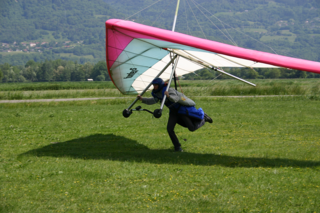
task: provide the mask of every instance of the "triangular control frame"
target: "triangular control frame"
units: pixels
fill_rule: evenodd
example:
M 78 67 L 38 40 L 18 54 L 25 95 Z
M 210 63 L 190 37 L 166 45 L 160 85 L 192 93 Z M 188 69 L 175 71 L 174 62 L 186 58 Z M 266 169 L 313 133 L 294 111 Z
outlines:
M 256 85 L 250 82 L 238 77 L 224 71 L 207 62 L 193 56 L 192 55 L 180 50 L 168 49 L 166 49 L 170 52 L 174 54 L 174 55 L 167 65 L 163 68 L 155 78 L 156 78 L 160 77 L 163 72 L 171 65 L 169 64 L 173 64 L 172 70 L 168 84 L 166 91 L 168 91 L 170 87 L 173 76 L 175 79 L 175 72 L 178 63 L 179 57 L 182 57 L 189 60 L 202 66 L 221 73 L 238 80 L 248 84 L 252 86 L 256 86 Z M 136 107 L 140 109 L 131 109 L 134 105 L 139 99 L 138 96 L 135 100 L 127 109 L 123 110 L 123 115 L 126 119 L 127 118 L 132 114 L 132 111 L 147 111 L 151 113 L 149 110 L 141 109 L 141 107 Z M 161 117 L 162 113 L 162 112 L 166 98 L 166 96 L 164 96 L 162 101 L 161 104 L 160 109 L 156 109 L 153 113 L 154 117 L 159 118 Z M 152 82 L 150 82 L 148 86 L 139 94 L 141 96 L 149 89 L 152 84 Z M 175 84 L 176 86 L 176 82 L 175 80 Z

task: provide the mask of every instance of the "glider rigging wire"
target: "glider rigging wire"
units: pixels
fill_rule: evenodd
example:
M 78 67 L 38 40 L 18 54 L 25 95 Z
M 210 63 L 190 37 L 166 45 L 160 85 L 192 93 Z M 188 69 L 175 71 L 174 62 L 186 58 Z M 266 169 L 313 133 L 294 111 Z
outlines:
M 186 1 L 188 5 L 196 20 L 198 24 L 198 25 L 202 32 L 205 39 L 207 39 L 203 30 L 202 29 L 201 25 L 199 24 L 198 20 L 195 15 L 188 1 Z
M 251 39 L 265 46 L 271 50 L 276 54 L 278 54 L 273 48 L 266 44 L 248 35 L 240 30 L 237 29 L 224 22 L 216 16 L 210 12 L 198 2 L 195 0 L 190 0 L 205 17 L 208 21 L 220 31 L 233 45 L 238 46 L 225 27 L 225 25 L 229 27 L 237 32 L 242 34 Z M 209 17 L 205 15 L 205 14 L 200 8 L 200 7 L 221 23 L 226 33 L 226 34 L 215 24 L 212 21 Z M 207 37 L 206 36 L 193 10 L 188 1 L 189 0 L 185 0 L 187 3 L 192 13 L 196 20 L 197 24 L 199 27 L 205 39 Z M 147 9 L 163 0 L 158 0 L 150 5 L 135 13 L 125 19 L 126 20 Z M 189 25 L 187 20 L 188 20 L 186 7 L 186 3 L 184 3 L 187 26 L 187 30 L 191 36 Z M 164 9 L 152 24 L 152 26 L 158 21 L 159 17 L 164 13 Z
M 272 50 L 276 55 L 278 53 L 271 47 L 256 39 L 248 35 L 240 30 L 238 30 L 235 28 L 226 23 L 225 23 L 222 21 L 217 17 L 213 14 L 208 11 L 207 9 L 202 6 L 197 2 L 194 0 L 190 0 L 195 2 L 201 7 L 212 16 L 221 22 L 221 23 L 226 25 L 232 29 L 242 34 L 243 34 L 251 39 L 252 39 L 265 46 Z
M 191 0 L 190 0 L 198 9 L 211 23 L 212 24 L 228 39 L 233 45 L 238 46 L 234 40 L 232 38 L 226 29 L 224 28 L 226 31 L 229 36 L 229 37 L 215 24 L 211 21 L 211 19 L 207 17 L 203 11 L 199 8 L 195 1 Z M 219 22 L 223 23 L 221 21 Z M 222 23 L 223 26 L 224 27 L 224 26 Z
M 153 26 L 155 24 L 163 13 L 163 12 L 167 10 L 162 10 L 162 11 L 157 17 L 153 23 L 150 25 Z M 166 7 L 168 7 L 168 0 L 167 3 L 165 6 Z
M 146 7 L 132 15 L 126 18 L 125 20 L 127 20 L 133 16 L 139 13 L 148 8 L 161 1 L 163 0 L 159 0 L 150 5 Z
M 183 1 L 184 3 L 185 12 L 183 13 L 185 13 L 187 26 L 188 34 L 191 35 L 190 29 L 188 23 L 187 10 L 185 1 Z

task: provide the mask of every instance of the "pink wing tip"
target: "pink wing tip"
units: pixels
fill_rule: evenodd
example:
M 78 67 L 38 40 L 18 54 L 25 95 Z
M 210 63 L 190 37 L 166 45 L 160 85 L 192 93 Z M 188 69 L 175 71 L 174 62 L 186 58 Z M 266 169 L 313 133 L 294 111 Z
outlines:
M 112 29 L 114 24 L 120 21 L 124 22 L 123 21 L 125 20 L 115 19 L 110 19 L 105 22 L 106 28 L 107 29 Z

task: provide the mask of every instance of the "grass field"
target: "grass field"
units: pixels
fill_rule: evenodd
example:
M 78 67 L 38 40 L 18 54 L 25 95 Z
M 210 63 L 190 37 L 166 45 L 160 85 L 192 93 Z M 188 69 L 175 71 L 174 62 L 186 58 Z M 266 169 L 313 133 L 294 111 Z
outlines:
M 30 53 L 19 52 L 13 51 L 15 52 L 1 52 L 0 55 L 7 56 L 15 55 L 20 54 L 28 54 Z
M 297 37 L 298 36 L 292 35 L 294 36 L 262 36 L 260 40 L 263 42 L 267 42 L 277 40 L 284 40 L 284 39 L 288 40 L 288 41 L 293 43 Z
M 68 90 L 89 89 L 115 89 L 115 87 L 111 81 L 97 81 L 93 82 L 82 81 L 78 82 L 41 82 L 19 83 L 0 83 L 0 91 L 35 91 L 54 90 Z
M 235 80 L 199 80 L 195 81 L 187 80 L 180 80 L 181 90 L 189 96 L 230 96 L 248 95 L 252 96 L 269 95 L 294 95 L 319 96 L 320 92 L 320 79 L 255 79 L 250 81 L 258 85 L 254 87 Z M 110 81 L 108 82 L 49 82 L 27 83 L 4 83 L 0 84 L 0 100 L 40 99 L 72 98 L 91 97 L 114 97 L 123 96 Z
M 50 90 L 44 91 L 27 91 L 21 92 L 23 91 L 15 92 L 0 92 L 0 100 L 11 100 L 32 99 L 46 99 L 67 98 L 75 98 L 96 97 L 126 97 L 120 93 L 117 89 L 87 89 L 85 90 L 62 90 L 54 91 Z
M 79 56 L 75 55 L 72 53 L 60 53 L 58 54 L 62 57 L 70 57 L 81 58 L 94 59 L 94 56 L 92 55 L 83 55 Z
M 197 106 L 203 108 L 214 120 L 213 124 L 207 124 L 193 133 L 177 125 L 176 131 L 185 151 L 181 153 L 172 152 L 172 144 L 166 132 L 167 108 L 159 120 L 146 113 L 134 113 L 127 119 L 122 117 L 121 112 L 131 103 L 131 99 L 46 103 L 0 104 L 0 208 L 0 212 L 236 212 L 320 212 L 320 162 L 319 101 L 302 96 L 293 97 L 229 99 L 225 98 L 196 98 Z M 143 106 L 153 111 L 160 106 Z

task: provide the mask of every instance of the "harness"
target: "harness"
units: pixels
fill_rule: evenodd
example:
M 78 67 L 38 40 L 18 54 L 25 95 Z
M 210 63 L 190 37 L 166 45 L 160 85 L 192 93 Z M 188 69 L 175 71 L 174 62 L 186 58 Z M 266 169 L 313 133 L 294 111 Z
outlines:
M 169 109 L 174 109 L 179 110 L 179 109 L 182 105 L 178 103 L 175 103 L 171 101 L 168 99 L 166 99 L 165 104 Z M 156 93 L 155 94 L 153 90 L 152 93 L 151 93 L 153 97 L 159 99 L 161 101 L 162 101 L 164 96 L 166 95 L 164 94 L 167 88 L 167 86 L 165 86 L 163 87 L 161 92 L 162 96 L 160 98 Z
M 204 112 L 202 109 L 202 108 L 197 109 L 193 106 L 185 106 L 178 103 L 175 103 L 171 101 L 168 99 L 166 99 L 165 104 L 169 109 L 170 111 L 173 110 L 177 112 L 179 114 L 181 114 L 189 116 L 189 117 L 201 120 L 204 118 Z M 152 93 L 151 93 L 153 97 L 158 99 L 161 101 L 162 101 L 165 94 L 164 94 L 167 88 L 167 86 L 164 86 L 161 91 L 162 97 L 160 97 L 155 93 L 152 90 Z

